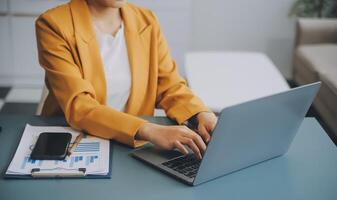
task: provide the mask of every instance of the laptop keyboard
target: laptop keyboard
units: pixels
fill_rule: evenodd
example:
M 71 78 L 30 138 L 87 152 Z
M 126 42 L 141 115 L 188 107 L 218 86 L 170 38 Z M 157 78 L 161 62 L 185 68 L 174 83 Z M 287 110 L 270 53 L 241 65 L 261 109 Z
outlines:
M 183 174 L 188 177 L 190 178 L 194 178 L 195 177 L 197 172 L 200 165 L 200 160 L 197 160 L 194 155 L 195 154 L 187 154 L 189 155 L 179 157 L 172 160 L 162 163 L 162 165 L 163 165 L 176 171 L 179 173 Z

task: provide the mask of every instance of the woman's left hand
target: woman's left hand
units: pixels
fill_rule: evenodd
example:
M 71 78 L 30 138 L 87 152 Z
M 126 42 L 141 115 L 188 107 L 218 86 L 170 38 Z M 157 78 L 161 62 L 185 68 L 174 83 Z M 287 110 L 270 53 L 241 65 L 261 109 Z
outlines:
M 212 131 L 213 131 L 217 122 L 217 118 L 215 114 L 212 112 L 201 112 L 197 114 L 198 125 L 197 129 L 199 134 L 203 139 L 206 142 L 204 143 L 208 143 L 210 140 Z

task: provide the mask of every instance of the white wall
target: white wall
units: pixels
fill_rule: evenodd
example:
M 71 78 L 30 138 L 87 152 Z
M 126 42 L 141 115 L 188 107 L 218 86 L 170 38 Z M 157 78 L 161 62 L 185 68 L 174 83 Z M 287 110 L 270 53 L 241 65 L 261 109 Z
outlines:
M 1 58 L 0 67 L 0 85 L 15 85 L 26 87 L 42 87 L 44 80 L 44 71 L 39 65 L 37 56 L 37 52 L 35 32 L 35 19 L 41 12 L 49 8 L 54 7 L 59 4 L 66 2 L 66 0 L 0 0 L 0 60 Z
M 189 51 L 208 50 L 245 50 L 265 52 L 288 79 L 291 75 L 292 62 L 291 64 L 294 36 L 295 20 L 288 17 L 289 10 L 294 0 L 202 0 L 193 0 L 191 18 L 192 19 L 190 32 L 189 47 Z

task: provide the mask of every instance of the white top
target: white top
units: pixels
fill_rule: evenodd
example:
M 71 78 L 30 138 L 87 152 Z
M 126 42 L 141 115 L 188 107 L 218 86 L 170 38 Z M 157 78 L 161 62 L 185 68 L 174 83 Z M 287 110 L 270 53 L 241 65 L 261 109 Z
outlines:
M 95 26 L 96 36 L 100 50 L 101 58 L 103 62 L 104 68 L 107 87 L 107 104 L 111 107 L 120 111 L 124 111 L 126 105 L 130 94 L 131 82 L 131 75 L 126 44 L 124 33 L 124 28 L 123 23 L 115 36 L 100 31 Z

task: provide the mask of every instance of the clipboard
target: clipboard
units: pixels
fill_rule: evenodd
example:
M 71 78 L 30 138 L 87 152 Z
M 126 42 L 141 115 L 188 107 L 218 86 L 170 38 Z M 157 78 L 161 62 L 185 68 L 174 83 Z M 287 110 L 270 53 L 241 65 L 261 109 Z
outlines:
M 86 174 L 86 169 L 84 168 L 79 168 L 78 170 L 74 170 L 68 173 L 60 173 L 62 174 L 55 173 L 51 173 L 51 171 L 46 171 L 40 170 L 37 168 L 32 169 L 32 174 L 23 174 L 25 175 L 17 174 L 19 175 L 13 174 L 6 174 L 6 171 L 3 178 L 8 179 L 111 179 L 112 173 L 112 163 L 113 147 L 113 143 L 114 142 L 110 141 L 109 158 L 109 171 L 108 173 L 103 175 L 97 174 Z M 9 166 L 10 165 L 8 165 L 7 170 Z

